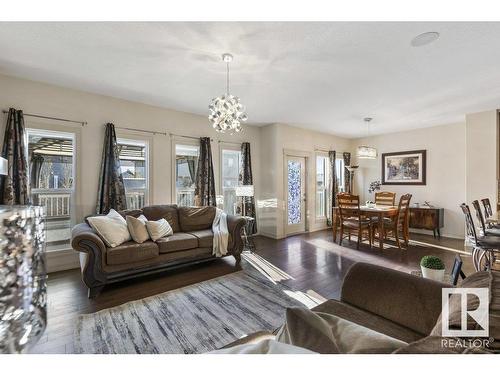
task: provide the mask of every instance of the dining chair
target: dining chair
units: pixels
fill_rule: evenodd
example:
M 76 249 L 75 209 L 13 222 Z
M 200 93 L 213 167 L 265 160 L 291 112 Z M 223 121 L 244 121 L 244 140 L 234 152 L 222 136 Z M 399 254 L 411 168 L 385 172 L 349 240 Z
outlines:
M 490 227 L 486 226 L 486 223 L 482 213 L 480 205 L 478 200 L 474 200 L 472 203 L 476 213 L 476 216 L 479 222 L 481 231 L 483 235 L 488 236 L 495 236 L 500 237 L 500 228 L 494 227 Z
M 376 192 L 375 195 L 375 203 L 376 205 L 387 206 L 394 206 L 395 204 L 396 193 L 383 191 L 381 192 Z
M 454 263 L 450 273 L 450 280 L 453 286 L 457 286 L 459 277 L 463 279 L 467 278 L 466 277 L 465 273 L 462 271 L 463 261 L 460 255 L 461 254 L 456 254 L 455 257 Z
M 351 234 L 355 234 L 357 237 L 357 249 L 359 249 L 360 242 L 364 239 L 368 239 L 370 248 L 372 248 L 372 223 L 371 219 L 363 215 L 360 210 L 360 201 L 359 196 L 346 193 L 338 193 L 337 198 L 338 209 L 340 220 L 340 236 L 339 245 L 341 245 L 344 238 L 351 239 Z M 368 237 L 363 237 L 365 232 L 368 233 Z M 347 232 L 347 236 L 345 236 L 345 232 Z
M 338 207 L 337 203 L 336 206 L 332 206 L 331 208 L 332 210 L 331 214 L 332 220 L 333 242 L 337 242 L 337 235 L 340 231 L 340 216 Z M 337 200 L 339 195 L 343 194 L 347 194 L 348 193 L 341 192 L 337 194 Z
M 405 248 L 408 249 L 409 237 L 409 209 L 410 203 L 412 196 L 411 194 L 405 194 L 401 196 L 399 201 L 397 215 L 392 218 L 384 218 L 384 233 L 377 234 L 386 238 L 388 234 L 392 234 L 399 249 L 401 249 L 401 240 L 403 240 L 405 244 Z M 378 226 L 374 224 L 373 229 L 374 232 L 378 230 Z
M 473 247 L 472 256 L 473 264 L 476 271 L 485 270 L 491 270 L 491 266 L 495 260 L 495 254 L 500 251 L 500 237 L 494 236 L 478 236 L 476 230 L 469 207 L 464 202 L 460 206 L 465 217 L 466 229 L 466 241 L 470 243 Z
M 483 204 L 485 213 L 485 217 L 488 218 L 492 216 L 493 215 L 492 208 L 489 198 L 484 198 L 480 200 Z

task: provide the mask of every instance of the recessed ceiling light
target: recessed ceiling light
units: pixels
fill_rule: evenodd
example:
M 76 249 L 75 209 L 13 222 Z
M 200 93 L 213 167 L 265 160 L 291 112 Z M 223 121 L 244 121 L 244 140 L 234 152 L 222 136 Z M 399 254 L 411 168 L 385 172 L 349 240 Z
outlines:
M 415 37 L 411 40 L 411 46 L 416 47 L 420 47 L 431 43 L 438 39 L 440 35 L 438 32 L 427 32 L 419 35 Z

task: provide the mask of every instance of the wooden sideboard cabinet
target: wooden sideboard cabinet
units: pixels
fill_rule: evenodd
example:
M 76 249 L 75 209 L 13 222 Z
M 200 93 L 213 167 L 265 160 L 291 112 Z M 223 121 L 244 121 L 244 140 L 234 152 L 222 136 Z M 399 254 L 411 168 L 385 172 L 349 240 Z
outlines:
M 440 230 L 444 225 L 444 208 L 424 207 L 410 207 L 410 222 L 409 224 L 410 228 L 432 230 L 434 237 L 438 236 L 439 239 L 441 237 Z

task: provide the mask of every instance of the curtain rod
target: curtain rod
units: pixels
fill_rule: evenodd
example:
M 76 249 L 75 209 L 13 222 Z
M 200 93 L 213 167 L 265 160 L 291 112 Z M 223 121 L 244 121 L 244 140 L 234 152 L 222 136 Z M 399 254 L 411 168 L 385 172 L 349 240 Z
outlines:
M 243 143 L 236 142 L 232 142 L 228 141 L 218 140 L 218 143 L 224 143 L 229 144 L 240 145 Z
M 147 130 L 132 128 L 115 126 L 116 129 L 120 129 L 134 131 L 147 133 L 155 135 L 158 134 L 166 136 L 169 135 L 165 132 L 151 131 Z
M 80 121 L 67 119 L 40 115 L 35 114 L 23 113 L 24 116 L 39 118 L 67 122 L 80 124 L 83 126 L 87 125 L 87 122 L 85 121 Z M 10 112 L 6 110 L 2 110 L 3 113 L 6 114 Z
M 344 151 L 334 150 L 330 150 L 315 148 L 314 151 L 327 152 L 334 151 L 338 154 L 342 154 L 346 152 L 351 153 L 348 151 Z
M 184 138 L 200 140 L 200 137 L 190 136 L 182 135 L 171 133 L 168 134 L 172 137 L 180 137 Z M 210 141 L 213 142 L 213 140 L 214 139 L 210 138 Z

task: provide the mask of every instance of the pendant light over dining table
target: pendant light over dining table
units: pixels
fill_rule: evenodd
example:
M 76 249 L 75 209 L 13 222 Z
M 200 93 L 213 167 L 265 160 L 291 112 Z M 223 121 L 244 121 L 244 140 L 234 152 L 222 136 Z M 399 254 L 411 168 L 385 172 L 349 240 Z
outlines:
M 376 159 L 377 157 L 377 150 L 376 148 L 364 145 L 360 145 L 357 149 L 357 155 L 358 159 Z M 369 131 L 370 123 L 373 119 L 369 117 L 367 117 L 363 119 L 367 125 L 367 129 L 368 135 L 368 137 L 370 133 Z
M 242 130 L 241 123 L 247 121 L 247 115 L 244 107 L 237 96 L 230 94 L 229 87 L 229 63 L 233 60 L 233 56 L 228 53 L 222 54 L 222 59 L 226 64 L 226 92 L 224 95 L 214 98 L 211 102 L 209 106 L 210 113 L 208 117 L 209 120 L 216 131 L 223 133 L 227 131 L 231 132 L 239 132 Z

